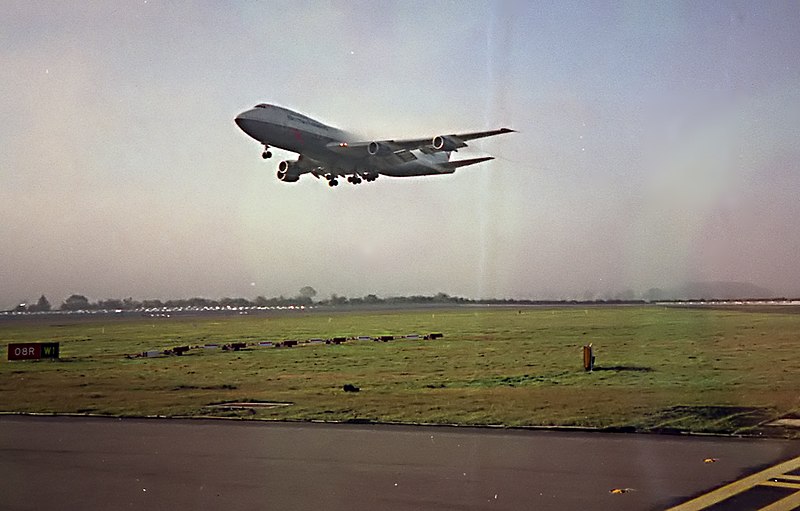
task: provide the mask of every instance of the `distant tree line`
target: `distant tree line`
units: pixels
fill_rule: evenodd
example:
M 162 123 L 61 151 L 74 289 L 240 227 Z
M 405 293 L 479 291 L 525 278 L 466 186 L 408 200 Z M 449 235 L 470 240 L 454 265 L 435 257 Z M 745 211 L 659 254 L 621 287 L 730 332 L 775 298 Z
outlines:
M 300 296 L 288 298 L 283 296 L 271 298 L 259 296 L 253 300 L 242 298 L 231 298 L 211 299 L 199 297 L 184 299 L 171 299 L 167 300 L 151 299 L 139 301 L 132 298 L 99 300 L 91 303 L 85 296 L 74 294 L 67 298 L 61 305 L 59 309 L 63 311 L 90 310 L 132 310 L 170 308 L 209 308 L 220 307 L 224 308 L 284 306 L 309 306 L 313 304 L 312 297 Z
M 20 312 L 48 312 L 52 310 L 51 304 L 43 294 L 39 299 L 36 304 L 29 304 L 23 303 L 18 305 L 13 311 Z
M 351 298 L 334 294 L 328 298 L 315 301 L 316 291 L 309 286 L 302 288 L 297 296 L 291 297 L 282 296 L 270 298 L 259 296 L 252 300 L 244 298 L 231 298 L 211 299 L 199 297 L 180 299 L 161 300 L 157 299 L 136 300 L 130 297 L 122 299 L 109 298 L 92 302 L 84 295 L 74 294 L 65 299 L 56 310 L 63 311 L 113 311 L 117 310 L 130 311 L 148 309 L 211 308 L 270 307 L 309 306 L 365 306 L 398 305 L 453 304 L 522 305 L 590 304 L 615 303 L 646 303 L 642 300 L 590 300 L 586 301 L 498 299 L 477 300 L 449 295 L 441 292 L 434 295 L 413 295 L 382 298 L 374 294 Z M 19 304 L 13 312 L 47 312 L 55 310 L 43 294 L 35 304 Z
M 293 297 L 281 297 L 267 298 L 259 296 L 253 300 L 242 298 L 232 298 L 212 299 L 197 297 L 185 299 L 178 299 L 162 300 L 156 299 L 136 300 L 132 298 L 117 299 L 113 298 L 92 302 L 86 296 L 79 294 L 73 294 L 66 298 L 57 309 L 53 308 L 46 296 L 42 295 L 35 304 L 21 303 L 12 310 L 16 312 L 48 312 L 53 310 L 68 311 L 76 311 L 119 310 L 128 311 L 146 309 L 175 308 L 210 308 L 219 307 L 223 308 L 285 306 L 309 306 L 313 304 L 313 297 L 317 294 L 313 288 L 306 286 L 300 290 L 299 296 Z
M 130 311 L 146 309 L 214 308 L 317 306 L 370 306 L 393 305 L 460 304 L 504 305 L 566 305 L 645 304 L 655 301 L 662 302 L 679 302 L 684 300 L 668 299 L 658 299 L 653 296 L 648 296 L 644 299 L 635 299 L 631 297 L 608 299 L 557 300 L 501 299 L 471 299 L 449 295 L 441 292 L 434 295 L 413 295 L 382 298 L 374 294 L 351 298 L 334 294 L 328 298 L 315 301 L 316 290 L 309 286 L 302 287 L 297 296 L 291 297 L 282 296 L 270 298 L 259 296 L 252 300 L 244 298 L 231 298 L 211 299 L 199 297 L 184 299 L 172 299 L 163 301 L 158 299 L 136 300 L 132 298 L 118 299 L 106 299 L 92 302 L 84 295 L 74 294 L 65 299 L 56 310 L 63 311 L 102 311 Z M 54 310 L 47 298 L 43 294 L 35 304 L 22 303 L 12 310 L 15 312 L 47 312 Z M 694 299 L 699 302 L 714 301 L 713 299 Z M 750 301 L 764 301 L 768 299 L 750 299 Z M 769 300 L 787 300 L 784 298 L 775 298 Z

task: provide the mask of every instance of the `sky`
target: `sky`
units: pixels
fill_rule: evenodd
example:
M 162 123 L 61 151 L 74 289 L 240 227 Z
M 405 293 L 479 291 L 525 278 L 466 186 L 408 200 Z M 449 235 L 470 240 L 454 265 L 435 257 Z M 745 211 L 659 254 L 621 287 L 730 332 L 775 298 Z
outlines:
M 46 295 L 54 306 L 75 292 L 91 299 L 292 296 L 308 284 L 323 297 L 446 293 L 471 298 L 605 298 L 676 287 L 688 282 L 746 282 L 768 289 L 777 296 L 800 296 L 800 5 L 796 2 L 586 2 L 160 1 L 0 1 L 0 309 Z M 403 179 L 380 177 L 376 182 L 332 188 L 308 175 L 292 185 L 276 179 L 277 163 L 297 156 L 280 150 L 271 160 L 261 160 L 261 146 L 235 127 L 234 116 L 260 102 L 282 105 L 339 128 L 364 134 L 365 140 L 414 137 L 507 127 L 519 132 L 473 142 L 454 157 L 496 156 L 494 161 L 460 169 L 453 175 Z

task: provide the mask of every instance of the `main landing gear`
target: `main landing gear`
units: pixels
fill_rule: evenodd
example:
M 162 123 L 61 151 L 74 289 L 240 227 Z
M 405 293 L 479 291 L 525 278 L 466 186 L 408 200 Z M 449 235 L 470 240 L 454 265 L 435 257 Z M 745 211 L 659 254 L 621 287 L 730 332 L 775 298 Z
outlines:
M 378 173 L 373 171 L 363 171 L 353 176 L 357 181 L 358 184 L 362 179 L 367 182 L 372 182 L 376 180 L 378 176 Z
M 347 176 L 347 181 L 352 184 L 355 185 L 362 183 L 364 181 L 371 182 L 378 178 L 378 173 L 366 172 L 357 172 L 357 173 Z M 328 181 L 329 186 L 332 187 L 338 186 L 338 179 L 339 175 L 335 174 L 328 174 L 324 176 Z
M 264 148 L 264 150 L 261 155 L 263 159 L 267 159 L 272 157 L 272 153 L 273 152 L 269 151 L 269 146 L 265 145 Z
M 362 183 L 362 181 L 371 182 L 376 180 L 378 176 L 378 173 L 368 172 L 357 172 L 357 173 L 347 177 L 348 182 L 355 185 Z

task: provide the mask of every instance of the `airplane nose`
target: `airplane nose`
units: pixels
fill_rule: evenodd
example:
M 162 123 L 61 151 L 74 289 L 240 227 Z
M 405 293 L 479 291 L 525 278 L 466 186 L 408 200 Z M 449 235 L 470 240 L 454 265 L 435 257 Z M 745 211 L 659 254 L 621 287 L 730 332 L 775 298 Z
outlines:
M 249 110 L 248 112 L 243 112 L 237 115 L 234 120 L 236 124 L 240 129 L 249 134 L 252 127 L 253 121 L 249 114 Z
M 235 117 L 234 121 L 237 126 L 245 133 L 253 138 L 257 138 L 256 133 L 258 130 L 258 122 L 251 117 L 248 112 L 243 112 Z

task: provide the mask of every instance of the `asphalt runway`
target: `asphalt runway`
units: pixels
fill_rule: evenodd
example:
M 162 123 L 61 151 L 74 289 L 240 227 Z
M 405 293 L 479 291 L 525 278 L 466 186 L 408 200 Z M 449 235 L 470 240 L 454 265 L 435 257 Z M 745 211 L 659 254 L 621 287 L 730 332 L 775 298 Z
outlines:
M 0 508 L 7 510 L 52 509 L 176 509 L 417 510 L 421 509 L 482 510 L 554 509 L 563 510 L 621 510 L 664 509 L 768 466 L 800 455 L 800 442 L 792 441 L 438 427 L 423 427 L 252 422 L 221 420 L 118 419 L 4 416 L 0 418 Z M 628 491 L 611 494 L 614 488 Z

